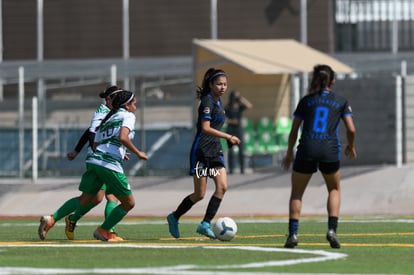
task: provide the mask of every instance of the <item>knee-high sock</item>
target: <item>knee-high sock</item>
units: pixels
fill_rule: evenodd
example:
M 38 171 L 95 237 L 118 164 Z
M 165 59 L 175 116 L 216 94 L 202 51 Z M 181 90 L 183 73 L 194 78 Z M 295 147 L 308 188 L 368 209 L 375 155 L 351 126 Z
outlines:
M 105 208 L 105 218 L 108 218 L 111 212 L 118 206 L 118 202 L 109 200 L 107 200 Z
M 53 213 L 53 217 L 55 221 L 56 222 L 66 216 L 73 212 L 78 208 L 80 207 L 80 203 L 78 197 L 75 197 L 68 200 L 57 210 Z
M 105 218 L 108 218 L 111 212 L 118 206 L 118 202 L 110 200 L 107 200 L 105 208 Z M 113 227 L 112 226 L 111 231 L 115 231 L 115 227 Z
M 293 234 L 297 235 L 298 233 L 299 224 L 299 220 L 295 219 L 289 219 L 289 235 L 293 235 Z
M 178 220 L 179 218 L 191 209 L 194 204 L 195 203 L 191 201 L 190 196 L 186 196 L 177 208 L 176 211 L 173 212 L 174 217 Z
M 216 214 L 221 203 L 222 199 L 220 199 L 214 196 L 212 196 L 210 200 L 204 217 L 203 221 L 210 223 Z
M 331 229 L 335 231 L 333 232 L 336 232 L 338 224 L 338 217 L 333 216 L 329 216 L 331 217 L 328 217 L 328 227 L 329 231 Z
M 110 230 L 120 221 L 125 217 L 128 212 L 124 211 L 120 206 L 117 206 L 117 207 L 113 209 L 109 215 L 105 220 L 101 226 L 104 230 Z
M 70 220 L 73 221 L 78 221 L 79 219 L 93 208 L 96 206 L 95 204 L 91 203 L 87 205 L 86 206 L 77 208 L 73 214 L 73 215 L 70 216 Z

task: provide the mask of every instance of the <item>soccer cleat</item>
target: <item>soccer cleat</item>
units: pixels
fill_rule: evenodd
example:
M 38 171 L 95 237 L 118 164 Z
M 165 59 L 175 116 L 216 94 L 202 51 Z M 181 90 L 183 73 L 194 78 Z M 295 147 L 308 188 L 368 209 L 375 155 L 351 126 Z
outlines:
M 40 224 L 38 228 L 38 233 L 39 237 L 41 240 L 45 240 L 46 235 L 49 230 L 53 227 L 55 223 L 54 219 L 52 215 L 48 215 L 46 216 L 42 216 L 40 219 Z
M 211 239 L 216 239 L 216 237 L 214 233 L 211 229 L 211 227 L 210 223 L 206 222 L 207 221 L 202 221 L 199 225 L 196 231 L 198 233 L 205 236 L 210 238 Z
M 115 234 L 100 227 L 99 227 L 94 231 L 93 235 L 95 239 L 103 241 L 112 242 L 116 242 L 120 241 L 120 240 L 116 238 L 116 234 Z
M 115 231 L 111 230 L 110 232 L 112 235 L 112 237 L 118 241 L 124 241 L 124 239 L 118 235 Z
M 73 215 L 69 215 L 65 217 L 65 224 L 66 222 L 65 233 L 66 235 L 69 240 L 74 240 L 74 232 L 76 225 L 76 221 L 74 221 L 70 220 L 70 216 L 72 216 Z
M 169 231 L 171 235 L 175 238 L 180 238 L 180 235 L 178 225 L 178 221 L 173 214 L 174 213 L 170 213 L 167 217 L 167 219 L 169 227 Z
M 290 235 L 289 235 L 284 246 L 286 248 L 293 248 L 297 246 L 298 244 L 298 238 L 296 234 L 292 234 Z
M 326 237 L 330 244 L 331 248 L 335 248 L 339 249 L 340 247 L 340 242 L 337 236 L 335 231 L 332 229 L 330 229 L 327 233 Z

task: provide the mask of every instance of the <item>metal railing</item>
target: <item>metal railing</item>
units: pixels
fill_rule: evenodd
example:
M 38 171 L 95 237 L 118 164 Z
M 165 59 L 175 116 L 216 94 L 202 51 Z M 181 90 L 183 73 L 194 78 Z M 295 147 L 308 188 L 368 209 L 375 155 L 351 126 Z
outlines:
M 379 51 L 390 51 L 394 53 L 401 51 L 410 51 L 414 50 L 414 1 L 406 0 L 335 0 L 335 31 L 336 43 L 335 47 L 337 52 L 356 52 Z

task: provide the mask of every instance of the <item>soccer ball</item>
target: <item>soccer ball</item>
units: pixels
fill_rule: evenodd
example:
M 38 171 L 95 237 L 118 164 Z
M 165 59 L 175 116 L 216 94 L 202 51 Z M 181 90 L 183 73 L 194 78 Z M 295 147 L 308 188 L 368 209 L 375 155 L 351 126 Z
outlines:
M 218 239 L 222 241 L 229 241 L 233 239 L 237 232 L 237 226 L 236 222 L 232 219 L 228 217 L 222 217 L 217 220 L 215 224 L 214 223 L 213 231 L 217 238 Z

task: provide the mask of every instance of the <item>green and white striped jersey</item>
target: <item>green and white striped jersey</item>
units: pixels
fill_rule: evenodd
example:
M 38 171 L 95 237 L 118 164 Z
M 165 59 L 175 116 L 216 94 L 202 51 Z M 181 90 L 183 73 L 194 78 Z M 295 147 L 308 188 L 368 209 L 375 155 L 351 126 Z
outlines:
M 102 166 L 111 170 L 123 173 L 122 162 L 126 153 L 126 147 L 120 143 L 119 138 L 121 128 L 126 127 L 130 129 L 129 139 L 133 139 L 135 122 L 136 118 L 134 113 L 129 112 L 122 108 L 121 108 L 114 114 L 103 124 L 99 128 L 96 132 L 95 138 L 95 142 L 97 145 L 95 152 L 87 156 L 86 162 Z

